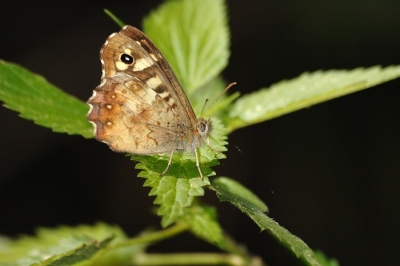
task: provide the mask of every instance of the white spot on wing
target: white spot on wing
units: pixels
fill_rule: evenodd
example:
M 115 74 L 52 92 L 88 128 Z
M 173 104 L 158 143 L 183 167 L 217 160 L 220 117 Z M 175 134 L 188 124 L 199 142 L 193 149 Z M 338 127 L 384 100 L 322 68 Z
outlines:
M 96 135 L 97 129 L 97 125 L 92 121 L 88 121 L 93 125 L 94 129 L 94 135 Z
M 124 70 L 128 69 L 129 66 L 126 64 L 120 61 L 118 61 L 117 63 L 116 61 L 116 66 L 118 70 Z
M 102 74 L 101 78 L 102 80 L 105 76 L 105 73 L 104 60 L 102 59 L 100 59 L 102 67 Z
M 158 61 L 157 60 L 156 56 L 152 53 L 150 53 L 150 55 L 154 61 Z
M 150 61 L 144 58 L 142 58 L 137 60 L 136 61 L 136 62 L 133 69 L 135 71 L 140 71 L 149 67 L 153 65 L 154 64 Z
M 97 92 L 96 94 L 96 90 L 95 92 L 94 90 L 92 95 L 89 99 L 87 103 L 88 104 L 90 108 L 87 114 L 88 115 L 90 115 L 92 113 L 93 109 L 93 105 L 89 103 L 94 97 L 95 99 Z M 97 129 L 97 124 L 96 126 L 95 122 L 91 121 L 88 121 L 93 125 L 94 131 L 94 135 L 96 135 Z
M 104 86 L 105 82 L 106 84 L 106 79 L 102 78 L 101 83 L 99 84 L 97 88 L 99 88 L 103 86 Z
M 168 102 L 170 106 L 171 105 L 172 106 L 175 102 L 173 98 L 171 97 Z
M 158 76 L 154 76 L 146 81 L 146 85 L 150 88 L 154 90 L 154 89 L 158 87 L 162 82 Z
M 159 94 L 162 98 L 166 98 L 169 94 L 169 92 L 167 91 L 162 92 L 164 93 Z
M 131 55 L 131 50 L 130 49 L 126 49 L 125 48 L 124 53 L 127 54 Z
M 93 93 L 91 97 L 90 97 L 88 101 L 90 101 L 94 98 L 95 98 L 97 93 L 95 92 L 97 91 L 93 91 Z M 90 107 L 93 107 L 91 106 L 93 105 L 89 104 Z M 90 114 L 91 110 L 91 108 L 89 111 Z
M 107 39 L 105 45 L 107 44 L 109 39 L 113 37 L 117 34 L 119 33 L 112 33 Z
M 156 96 L 157 96 L 157 93 L 152 89 L 154 88 L 151 88 L 147 87 L 146 90 L 146 94 L 144 96 L 147 102 L 151 104 L 154 101 Z
M 111 34 L 106 40 L 104 44 L 103 45 L 102 49 L 103 51 L 104 47 L 108 45 L 109 41 L 110 38 L 114 36 L 114 34 Z
M 89 103 L 86 104 L 88 104 L 90 108 L 87 114 L 88 115 L 92 112 L 93 108 L 93 105 Z

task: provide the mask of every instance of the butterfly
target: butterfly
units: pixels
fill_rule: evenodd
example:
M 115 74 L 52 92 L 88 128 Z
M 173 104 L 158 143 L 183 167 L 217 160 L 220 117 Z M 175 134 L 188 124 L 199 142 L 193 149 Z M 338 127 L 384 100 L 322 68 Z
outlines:
M 197 118 L 189 101 L 171 67 L 159 50 L 147 36 L 137 28 L 127 25 L 118 32 L 110 35 L 100 50 L 100 59 L 102 66 L 102 75 L 100 85 L 94 89 L 93 94 L 87 102 L 90 107 L 87 117 L 88 121 L 94 125 L 95 137 L 96 139 L 109 145 L 113 151 L 142 155 L 161 154 L 170 154 L 168 165 L 162 174 L 166 173 L 171 163 L 174 152 L 190 152 L 195 154 L 196 166 L 202 179 L 203 178 L 197 149 L 206 142 L 209 146 L 209 135 L 212 130 L 212 122 L 203 118 Z

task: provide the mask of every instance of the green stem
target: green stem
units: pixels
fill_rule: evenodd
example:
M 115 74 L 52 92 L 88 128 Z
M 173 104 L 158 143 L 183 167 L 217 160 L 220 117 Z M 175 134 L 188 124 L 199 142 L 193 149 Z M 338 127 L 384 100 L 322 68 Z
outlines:
M 126 25 L 123 21 L 116 17 L 112 12 L 107 9 L 104 9 L 104 12 L 118 25 L 122 28 L 123 27 Z
M 145 235 L 133 238 L 124 242 L 120 243 L 117 244 L 107 249 L 107 251 L 109 251 L 121 248 L 134 246 L 135 245 L 143 244 L 147 244 L 160 241 L 165 239 L 170 238 L 187 230 L 188 230 L 188 228 L 187 224 L 183 223 L 176 223 L 176 224 L 166 229 L 160 231 L 148 233 Z
M 244 247 L 239 244 L 227 234 L 224 234 L 224 236 L 223 249 L 228 252 L 231 253 L 235 254 L 240 256 L 248 261 L 250 261 L 252 258 L 251 254 L 248 253 L 245 247 Z
M 241 257 L 237 255 L 216 253 L 187 253 L 165 254 L 151 254 L 141 253 L 133 257 L 133 264 L 136 265 L 194 265 L 256 265 L 260 264 L 250 264 Z

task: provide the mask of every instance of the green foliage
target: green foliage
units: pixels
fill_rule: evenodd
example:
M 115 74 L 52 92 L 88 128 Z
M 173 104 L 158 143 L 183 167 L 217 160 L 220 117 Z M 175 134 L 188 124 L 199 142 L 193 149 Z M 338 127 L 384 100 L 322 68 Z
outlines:
M 229 113 L 229 117 L 227 123 L 228 133 L 238 128 L 262 122 L 294 111 L 338 97 L 374 86 L 400 77 L 400 66 L 393 66 L 382 68 L 379 66 L 369 68 L 359 68 L 352 70 L 340 70 L 318 71 L 311 73 L 305 73 L 291 80 L 285 80 L 273 85 L 268 88 L 260 90 L 244 96 L 234 103 Z
M 309 265 L 321 265 L 319 259 L 311 249 L 299 238 L 288 231 L 264 213 L 267 211 L 267 206 L 255 195 L 249 190 L 237 182 L 228 178 L 221 177 L 213 180 L 212 183 L 211 188 L 216 191 L 218 198 L 222 201 L 228 201 L 250 217 L 262 230 L 266 230 L 283 244 L 292 250 L 295 255 L 305 261 Z
M 82 225 L 74 228 L 73 227 L 63 226 L 53 229 L 43 228 L 39 228 L 34 237 L 29 236 L 25 236 L 13 241 L 7 241 L 3 240 L 2 249 L 0 249 L 0 265 L 18 266 L 35 265 L 35 266 L 72 265 L 83 262 L 94 261 L 101 251 L 105 249 L 111 240 L 117 243 L 126 239 L 125 234 L 117 227 L 100 223 L 93 226 Z M 119 258 L 123 258 L 122 253 L 119 253 Z
M 72 265 L 80 263 L 89 260 L 97 253 L 101 250 L 105 248 L 112 239 L 111 237 L 104 240 L 105 241 L 88 240 L 88 243 L 81 244 L 76 248 L 65 253 L 64 254 L 54 255 L 50 258 L 40 262 L 32 264 L 32 266 L 49 266 L 68 265 Z
M 224 147 L 226 138 L 222 124 L 215 118 L 213 121 L 213 130 L 210 137 L 210 143 L 212 150 L 208 145 L 204 145 L 199 149 L 200 165 L 202 173 L 205 177 L 204 179 L 200 178 L 198 170 L 196 166 L 196 160 L 194 155 L 190 153 L 180 153 L 176 152 L 173 158 L 172 163 L 167 172 L 163 176 L 162 174 L 167 167 L 169 159 L 169 155 L 152 156 L 145 156 L 133 155 L 132 159 L 140 162 L 135 167 L 144 171 L 140 172 L 138 176 L 147 179 L 144 186 L 151 187 L 149 195 L 156 196 L 154 203 L 160 205 L 157 214 L 163 217 L 161 223 L 164 228 L 173 223 L 185 213 L 184 208 L 191 206 L 193 201 L 194 197 L 204 195 L 203 187 L 210 185 L 207 176 L 215 175 L 211 168 L 219 163 L 218 160 L 226 157 L 220 152 L 227 149 Z
M 150 14 L 143 22 L 144 31 L 157 46 L 166 58 L 172 67 L 181 84 L 189 95 L 195 90 L 206 83 L 219 74 L 227 66 L 229 55 L 229 31 L 227 25 L 227 19 L 226 8 L 223 0 L 196 0 L 192 1 L 168 1 Z M 208 14 L 205 20 L 204 14 Z
M 338 265 L 337 260 L 329 260 L 321 253 L 314 253 L 303 241 L 286 230 L 266 215 L 267 207 L 257 196 L 237 182 L 227 178 L 215 178 L 210 182 L 209 177 L 216 175 L 211 168 L 219 163 L 219 159 L 225 158 L 226 133 L 239 128 L 265 121 L 296 110 L 357 91 L 400 77 L 400 65 L 385 68 L 375 67 L 364 69 L 319 71 L 312 73 L 305 73 L 295 79 L 283 81 L 240 98 L 234 102 L 239 94 L 225 95 L 204 114 L 212 117 L 213 130 L 210 136 L 210 146 L 204 145 L 198 149 L 200 166 L 204 178 L 200 178 L 194 154 L 176 152 L 167 171 L 163 174 L 168 164 L 170 154 L 146 156 L 132 155 L 132 160 L 139 161 L 135 168 L 142 169 L 138 176 L 146 179 L 144 186 L 151 188 L 149 195 L 155 196 L 154 204 L 160 205 L 156 213 L 161 216 L 162 231 L 147 232 L 138 237 L 129 239 L 117 228 L 101 224 L 92 227 L 80 226 L 76 228 L 62 227 L 55 229 L 40 229 L 35 237 L 24 237 L 18 240 L 0 239 L 0 265 L 99 265 L 163 263 L 185 259 L 186 263 L 210 262 L 232 264 L 239 261 L 243 265 L 256 265 L 256 259 L 227 237 L 219 226 L 215 209 L 201 204 L 200 198 L 205 192 L 204 187 L 214 190 L 220 200 L 229 202 L 246 214 L 263 230 L 267 231 L 308 265 Z M 229 56 L 229 35 L 226 10 L 223 0 L 180 0 L 167 2 L 145 19 L 144 24 L 145 31 L 156 44 L 170 63 L 186 91 L 196 113 L 201 114 L 206 98 L 217 99 L 227 84 L 218 76 L 227 64 Z M 0 98 L 8 108 L 19 112 L 21 116 L 54 131 L 81 135 L 87 138 L 92 137 L 92 126 L 86 121 L 87 105 L 55 87 L 42 78 L 17 65 L 0 61 Z M 228 252 L 226 256 L 209 255 L 173 256 L 145 254 L 144 249 L 152 243 L 166 239 L 187 230 L 191 231 L 194 235 Z M 107 11 L 121 26 L 120 20 Z
M 207 206 L 201 206 L 196 204 L 191 207 L 185 209 L 185 215 L 181 218 L 186 223 L 193 234 L 202 239 L 213 244 L 217 245 L 222 248 L 224 248 L 223 242 L 224 242 L 223 232 L 217 220 L 217 214 L 215 208 Z
M 191 103 L 194 110 L 197 114 L 215 117 L 219 118 L 224 121 L 226 116 L 226 111 L 230 109 L 230 104 L 239 97 L 239 93 L 234 93 L 233 95 L 227 96 L 227 94 L 223 92 L 227 85 L 225 81 L 218 77 L 211 80 L 193 92 L 190 96 Z M 211 101 L 205 105 L 207 99 Z M 202 114 L 202 111 L 206 113 Z M 203 110 L 204 106 L 206 108 Z M 213 104 L 211 105 L 207 104 Z
M 323 252 L 319 251 L 315 251 L 315 253 L 318 259 L 321 264 L 321 265 L 326 266 L 339 266 L 339 262 L 335 259 L 331 259 L 327 258 Z
M 85 115 L 89 109 L 82 101 L 60 90 L 40 76 L 32 73 L 25 69 L 15 64 L 5 62 L 0 60 L 0 98 L 5 104 L 5 106 L 15 111 L 19 112 L 21 117 L 32 120 L 39 125 L 50 128 L 55 132 L 59 132 L 71 134 L 79 134 L 87 138 L 93 137 L 93 129 L 86 119 Z
M 220 177 L 215 179 L 214 179 L 212 183 L 211 188 L 217 192 L 218 198 L 222 201 L 226 201 L 230 202 L 240 209 L 242 210 L 246 209 L 250 209 L 254 210 L 258 212 L 266 212 L 269 210 L 264 202 L 263 202 L 255 195 L 249 190 L 241 185 L 241 184 L 231 179 L 224 177 Z

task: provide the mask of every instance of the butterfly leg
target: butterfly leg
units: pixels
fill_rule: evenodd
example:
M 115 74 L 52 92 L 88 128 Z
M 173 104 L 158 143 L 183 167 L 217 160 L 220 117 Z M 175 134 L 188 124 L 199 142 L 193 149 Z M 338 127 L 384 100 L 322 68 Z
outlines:
M 200 166 L 198 152 L 196 148 L 195 150 L 196 166 L 200 174 L 200 176 L 202 179 L 203 180 L 204 178 L 201 171 Z
M 173 153 L 174 155 L 174 150 L 172 150 L 170 156 L 168 163 L 166 168 L 161 175 L 162 176 L 167 172 L 172 163 Z
M 204 177 L 201 170 L 200 165 L 198 153 L 197 149 L 195 149 L 196 166 L 199 172 L 201 178 L 204 179 Z M 162 176 L 167 172 L 172 163 L 173 153 L 174 155 L 174 151 L 175 150 L 171 151 L 170 157 L 166 168 L 161 175 Z

